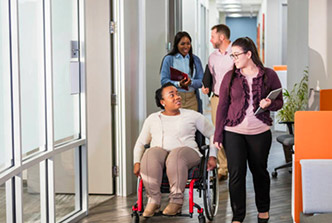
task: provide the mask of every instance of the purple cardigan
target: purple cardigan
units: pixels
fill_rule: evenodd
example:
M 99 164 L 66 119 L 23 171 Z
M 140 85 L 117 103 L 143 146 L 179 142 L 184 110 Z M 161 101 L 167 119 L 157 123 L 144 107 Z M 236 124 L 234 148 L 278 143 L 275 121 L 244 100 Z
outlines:
M 216 117 L 216 128 L 214 138 L 214 142 L 219 142 L 223 143 L 224 126 L 236 126 L 242 122 L 246 115 L 246 111 L 249 105 L 249 86 L 245 77 L 241 74 L 239 68 L 235 72 L 235 76 L 232 83 L 231 90 L 229 96 L 229 86 L 232 76 L 233 70 L 226 73 L 221 84 L 219 95 L 219 102 Z M 259 106 L 260 100 L 266 97 L 270 91 L 274 90 L 281 87 L 281 84 L 275 71 L 269 68 L 259 68 L 259 73 L 253 80 L 252 88 L 254 112 Z M 276 111 L 283 107 L 283 100 L 281 93 L 277 98 L 271 102 L 271 104 L 265 111 L 255 116 L 264 123 L 270 126 L 272 125 L 272 120 L 270 116 L 270 111 Z

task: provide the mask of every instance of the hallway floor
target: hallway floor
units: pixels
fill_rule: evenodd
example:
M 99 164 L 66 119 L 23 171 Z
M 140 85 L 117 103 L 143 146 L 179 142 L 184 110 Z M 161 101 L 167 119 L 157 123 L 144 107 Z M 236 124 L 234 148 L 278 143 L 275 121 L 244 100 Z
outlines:
M 275 179 L 271 178 L 271 206 L 270 213 L 271 217 L 269 222 L 274 223 L 292 223 L 291 212 L 291 176 L 287 168 L 278 171 L 278 178 Z M 131 216 L 131 206 L 135 203 L 136 199 L 135 195 L 127 197 L 115 197 L 89 210 L 89 215 L 80 221 L 81 223 L 112 222 L 126 223 L 133 222 Z M 230 198 L 229 200 L 227 181 L 224 181 L 219 183 L 220 189 L 220 196 L 218 213 L 213 222 L 231 222 L 232 216 L 232 212 L 230 206 Z M 251 174 L 248 169 L 247 182 L 247 213 L 244 223 L 257 223 L 257 213 L 255 205 L 254 194 Z M 285 163 L 283 151 L 281 144 L 277 143 L 275 139 L 281 133 L 273 133 L 273 139 L 272 146 L 269 158 L 269 172 L 271 173 L 275 167 Z M 158 216 L 148 219 L 140 218 L 140 222 L 153 223 L 151 222 L 165 223 L 170 221 L 175 223 L 198 222 L 197 216 L 198 216 L 196 211 L 193 218 L 183 217 L 172 217 Z M 188 191 L 185 191 L 186 198 L 182 213 L 188 214 Z M 197 192 L 194 197 L 196 202 L 203 206 L 203 199 L 199 197 Z M 164 194 L 163 198 L 162 207 L 163 209 L 167 204 L 167 194 Z

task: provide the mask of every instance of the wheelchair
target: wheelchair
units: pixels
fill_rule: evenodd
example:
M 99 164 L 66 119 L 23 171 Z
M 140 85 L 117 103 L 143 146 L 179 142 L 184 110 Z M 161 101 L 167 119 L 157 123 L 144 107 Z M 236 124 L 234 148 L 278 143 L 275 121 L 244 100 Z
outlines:
M 175 216 L 183 216 L 193 218 L 194 208 L 198 209 L 197 210 L 199 223 L 205 223 L 206 221 L 204 214 L 204 210 L 206 216 L 208 220 L 212 221 L 218 210 L 219 198 L 219 190 L 217 168 L 209 171 L 207 170 L 207 166 L 209 154 L 209 147 L 210 146 L 206 145 L 199 148 L 202 155 L 200 164 L 190 169 L 188 173 L 188 178 L 186 188 L 190 189 L 189 190 L 189 214 L 178 214 Z M 140 216 L 144 213 L 143 198 L 143 194 L 144 188 L 142 179 L 139 176 L 137 183 L 137 199 L 136 203 L 132 207 L 132 217 L 134 223 L 138 223 Z M 169 193 L 169 186 L 168 179 L 166 173 L 166 167 L 164 169 L 161 187 L 161 193 Z M 198 191 L 200 199 L 203 194 L 203 200 L 204 208 L 194 202 L 194 188 Z M 162 215 L 161 212 L 155 215 Z

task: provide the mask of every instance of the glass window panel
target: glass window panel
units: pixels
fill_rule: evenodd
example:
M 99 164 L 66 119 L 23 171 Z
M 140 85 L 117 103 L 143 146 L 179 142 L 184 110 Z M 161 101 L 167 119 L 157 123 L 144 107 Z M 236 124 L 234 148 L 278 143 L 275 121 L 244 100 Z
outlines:
M 44 70 L 44 57 L 43 22 L 43 0 L 19 0 L 18 8 L 19 16 L 19 51 L 20 61 L 21 107 L 22 143 L 22 153 L 24 157 L 45 149 L 45 115 Z
M 75 174 L 80 170 L 75 168 L 78 167 L 78 163 L 76 163 L 76 158 L 75 149 L 78 153 L 78 148 L 61 153 L 54 157 L 55 173 L 55 200 L 56 218 L 56 222 L 58 222 L 70 215 L 80 210 L 80 198 L 79 193 L 75 187 L 77 186 L 75 177 L 79 177 L 80 176 Z
M 77 0 L 52 0 L 52 20 L 53 60 L 54 101 L 54 130 L 55 144 L 60 144 L 67 141 L 79 138 L 79 122 L 80 118 L 79 111 L 79 96 L 77 87 L 79 86 L 79 69 L 78 56 L 72 56 L 72 49 L 77 49 L 78 37 L 78 4 Z M 75 55 L 79 55 L 77 51 Z
M 40 215 L 41 211 L 40 202 L 41 202 L 40 197 L 40 178 L 39 171 L 40 167 L 39 163 L 22 172 L 23 180 L 23 222 L 29 222 L 33 223 L 42 221 L 41 220 L 41 216 Z
M 6 222 L 6 186 L 7 185 L 4 184 L 0 185 L 0 222 Z
M 8 1 L 0 1 L 0 172 L 5 169 L 12 165 L 12 155 L 11 132 L 11 95 L 10 88 L 11 84 L 10 75 L 10 59 L 9 36 L 9 20 L 8 5 Z

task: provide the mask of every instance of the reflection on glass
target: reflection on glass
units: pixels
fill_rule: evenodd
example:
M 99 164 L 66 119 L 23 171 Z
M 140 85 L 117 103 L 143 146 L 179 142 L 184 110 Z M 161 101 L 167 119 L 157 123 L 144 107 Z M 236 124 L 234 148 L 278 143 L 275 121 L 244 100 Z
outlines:
M 53 70 L 54 92 L 54 130 L 55 144 L 60 144 L 67 141 L 79 138 L 79 96 L 72 86 L 79 86 L 78 52 L 72 50 L 77 49 L 78 33 L 78 4 L 77 0 L 52 0 L 52 20 L 53 60 Z M 76 56 L 72 53 L 76 52 Z
M 78 150 L 78 148 L 61 153 L 54 157 L 55 173 L 55 194 L 56 192 L 55 200 L 56 218 L 56 222 L 60 221 L 67 216 L 76 212 L 80 210 L 80 205 L 76 206 L 76 203 L 80 204 L 78 191 L 76 194 L 75 188 L 76 184 L 75 177 L 75 150 Z
M 19 45 L 20 67 L 21 100 L 22 134 L 22 153 L 24 157 L 44 149 L 45 145 L 45 120 L 44 75 L 44 64 L 43 47 L 44 43 L 43 36 L 43 0 L 19 0 L 18 8 L 19 16 Z
M 10 60 L 9 37 L 9 22 L 8 5 L 8 1 L 0 1 L 0 172 L 5 169 L 11 166 L 12 164 L 11 132 L 11 109 L 10 76 Z
M 0 222 L 6 222 L 6 188 L 5 184 L 1 184 L 3 185 L 0 185 Z
M 22 172 L 23 180 L 23 222 L 29 222 L 33 223 L 41 221 L 40 216 L 41 209 L 40 204 L 40 185 L 39 168 L 39 164 L 37 164 L 32 167 Z

